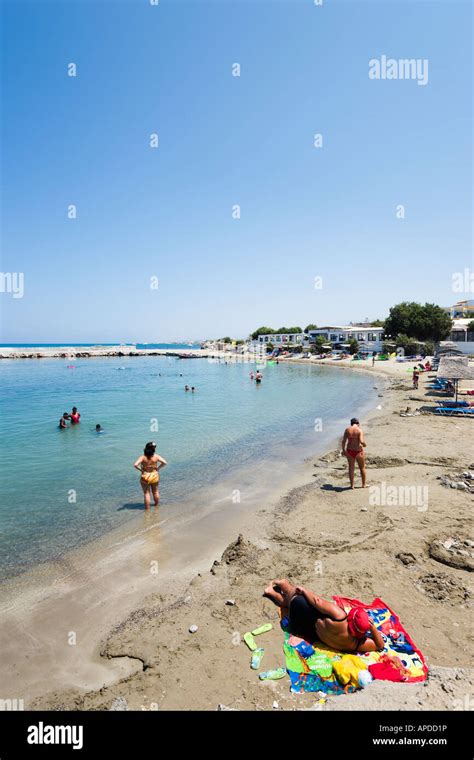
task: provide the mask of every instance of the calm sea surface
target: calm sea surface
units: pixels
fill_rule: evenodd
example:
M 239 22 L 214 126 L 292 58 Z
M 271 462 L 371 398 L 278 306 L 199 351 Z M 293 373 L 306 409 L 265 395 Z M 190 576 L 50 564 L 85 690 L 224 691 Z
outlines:
M 3 404 L 1 431 L 0 578 L 10 577 L 38 563 L 58 558 L 65 552 L 137 517 L 142 500 L 139 477 L 132 465 L 149 439 L 158 442 L 157 451 L 170 462 L 161 479 L 162 510 L 176 510 L 183 501 L 192 504 L 195 496 L 245 466 L 247 473 L 264 458 L 276 474 L 283 454 L 286 461 L 323 450 L 340 431 L 342 423 L 376 401 L 372 377 L 335 368 L 282 364 L 263 367 L 264 382 L 258 386 L 248 378 L 253 363 L 226 363 L 203 359 L 183 360 L 167 357 L 135 358 L 8 360 L 0 361 Z M 63 412 L 76 405 L 81 413 L 80 425 L 60 431 L 57 423 Z M 184 392 L 185 383 L 197 387 L 194 394 Z M 99 422 L 106 432 L 98 435 L 93 428 Z

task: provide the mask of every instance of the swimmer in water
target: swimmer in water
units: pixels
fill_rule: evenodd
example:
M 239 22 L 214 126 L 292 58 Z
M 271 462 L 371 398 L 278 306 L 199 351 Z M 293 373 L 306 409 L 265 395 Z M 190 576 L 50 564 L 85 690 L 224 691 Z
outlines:
M 195 388 L 193 385 L 191 388 L 191 392 L 194 393 L 196 389 Z
M 74 406 L 72 409 L 72 412 L 70 416 L 71 424 L 78 424 L 80 421 L 80 416 L 81 416 L 77 409 L 78 408 Z
M 260 383 L 261 382 L 263 378 L 262 374 L 258 371 L 257 372 L 255 376 L 255 379 L 256 383 Z
M 60 429 L 64 429 L 68 427 L 67 420 L 69 420 L 69 414 L 65 411 L 59 421 L 59 427 Z
M 185 392 L 186 392 L 190 391 L 190 387 L 187 385 L 186 384 L 184 388 Z
M 252 372 L 250 372 L 249 376 L 252 381 L 254 378 L 254 373 Z
M 98 433 L 102 433 L 104 432 L 100 424 L 96 424 L 95 428 L 95 432 Z
M 160 477 L 159 471 L 167 465 L 167 461 L 163 458 L 155 453 L 156 447 L 156 443 L 148 442 L 145 447 L 143 456 L 139 457 L 133 466 L 141 472 L 140 482 L 144 495 L 144 504 L 146 510 L 150 509 L 150 488 L 154 499 L 154 505 L 158 506 L 160 497 L 158 488 Z

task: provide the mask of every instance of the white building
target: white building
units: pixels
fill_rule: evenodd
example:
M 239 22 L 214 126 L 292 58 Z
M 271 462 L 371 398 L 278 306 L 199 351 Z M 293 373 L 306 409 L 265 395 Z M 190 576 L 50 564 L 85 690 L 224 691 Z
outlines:
M 452 319 L 456 320 L 459 318 L 469 318 L 474 319 L 474 300 L 473 299 L 469 300 L 464 300 L 456 302 L 453 306 L 444 308 L 449 315 Z
M 382 351 L 384 327 L 374 327 L 369 324 L 358 325 L 352 324 L 348 326 L 332 325 L 309 330 L 307 336 L 309 342 L 313 344 L 318 336 L 324 338 L 325 342 L 333 348 L 349 343 L 351 339 L 355 339 L 359 344 L 359 349 L 374 352 L 378 352 Z
M 304 337 L 305 337 L 303 333 L 288 333 L 290 334 L 282 333 L 281 334 L 274 333 L 270 334 L 258 335 L 258 343 L 261 344 L 272 343 L 276 347 L 280 347 L 302 345 Z
M 474 313 L 472 318 L 454 319 L 451 333 L 448 340 L 454 342 L 459 349 L 465 354 L 470 355 L 474 355 L 474 331 L 468 331 L 468 326 L 470 322 L 474 321 Z M 441 341 L 439 346 L 443 346 L 446 341 Z

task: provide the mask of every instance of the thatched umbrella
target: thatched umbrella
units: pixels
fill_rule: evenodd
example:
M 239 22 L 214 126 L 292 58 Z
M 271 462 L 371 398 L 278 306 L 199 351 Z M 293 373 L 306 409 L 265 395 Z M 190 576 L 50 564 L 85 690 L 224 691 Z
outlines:
M 460 356 L 445 356 L 441 358 L 437 373 L 438 377 L 455 380 L 455 397 L 456 403 L 458 398 L 458 383 L 460 379 L 474 379 L 474 368 L 469 367 L 469 361 L 468 356 L 464 355 Z

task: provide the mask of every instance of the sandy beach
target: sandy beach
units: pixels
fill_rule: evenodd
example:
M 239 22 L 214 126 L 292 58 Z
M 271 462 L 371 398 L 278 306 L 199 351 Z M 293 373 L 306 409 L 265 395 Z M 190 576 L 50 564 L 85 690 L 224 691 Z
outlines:
M 334 363 L 340 366 L 372 372 L 380 397 L 380 408 L 361 420 L 367 439 L 368 486 L 423 486 L 423 500 L 407 507 L 370 503 L 372 489 L 348 489 L 346 462 L 335 448 L 313 461 L 306 461 L 280 492 L 268 499 L 258 496 L 256 508 L 242 512 L 234 524 L 226 522 L 214 545 L 201 552 L 193 544 L 193 526 L 183 526 L 180 535 L 189 548 L 189 562 L 181 573 L 169 556 L 156 578 L 139 584 L 139 569 L 159 554 L 158 529 L 155 553 L 134 552 L 137 546 L 124 537 L 122 545 L 103 555 L 100 573 L 90 566 L 81 581 L 79 555 L 65 586 L 43 600 L 31 591 L 28 615 L 37 636 L 49 619 L 51 642 L 43 659 L 39 642 L 31 645 L 35 671 L 30 673 L 24 651 L 10 662 L 10 691 L 17 671 L 22 693 L 29 708 L 91 710 L 219 709 L 255 710 L 286 709 L 365 710 L 370 709 L 463 710 L 474 685 L 470 657 L 472 544 L 461 543 L 461 552 L 443 550 L 441 542 L 469 539 L 473 493 L 449 486 L 440 479 L 474 468 L 471 423 L 465 419 L 435 417 L 431 415 L 399 416 L 409 406 L 412 411 L 430 402 L 425 386 L 429 373 L 422 376 L 419 390 L 413 391 L 407 365 L 388 362 Z M 286 577 L 327 597 L 337 594 L 370 602 L 378 595 L 393 608 L 426 658 L 430 669 L 428 681 L 420 684 L 394 684 L 380 681 L 353 695 L 330 697 L 323 706 L 315 694 L 290 694 L 288 679 L 262 683 L 250 668 L 250 653 L 241 638 L 245 632 L 267 621 L 274 629 L 265 635 L 265 670 L 284 664 L 277 609 L 260 595 L 271 578 Z M 87 640 L 79 640 L 68 654 L 82 660 L 81 678 L 61 683 L 61 660 L 66 654 L 56 650 L 58 668 L 49 676 L 54 640 L 54 609 L 77 607 L 78 624 L 84 609 L 78 602 L 88 589 Z M 119 567 L 136 562 L 137 582 L 131 586 L 129 576 L 120 574 Z M 121 605 L 109 604 L 118 588 L 123 590 Z M 13 614 L 19 602 L 11 598 L 3 608 Z M 195 634 L 188 632 L 191 625 L 199 626 Z

